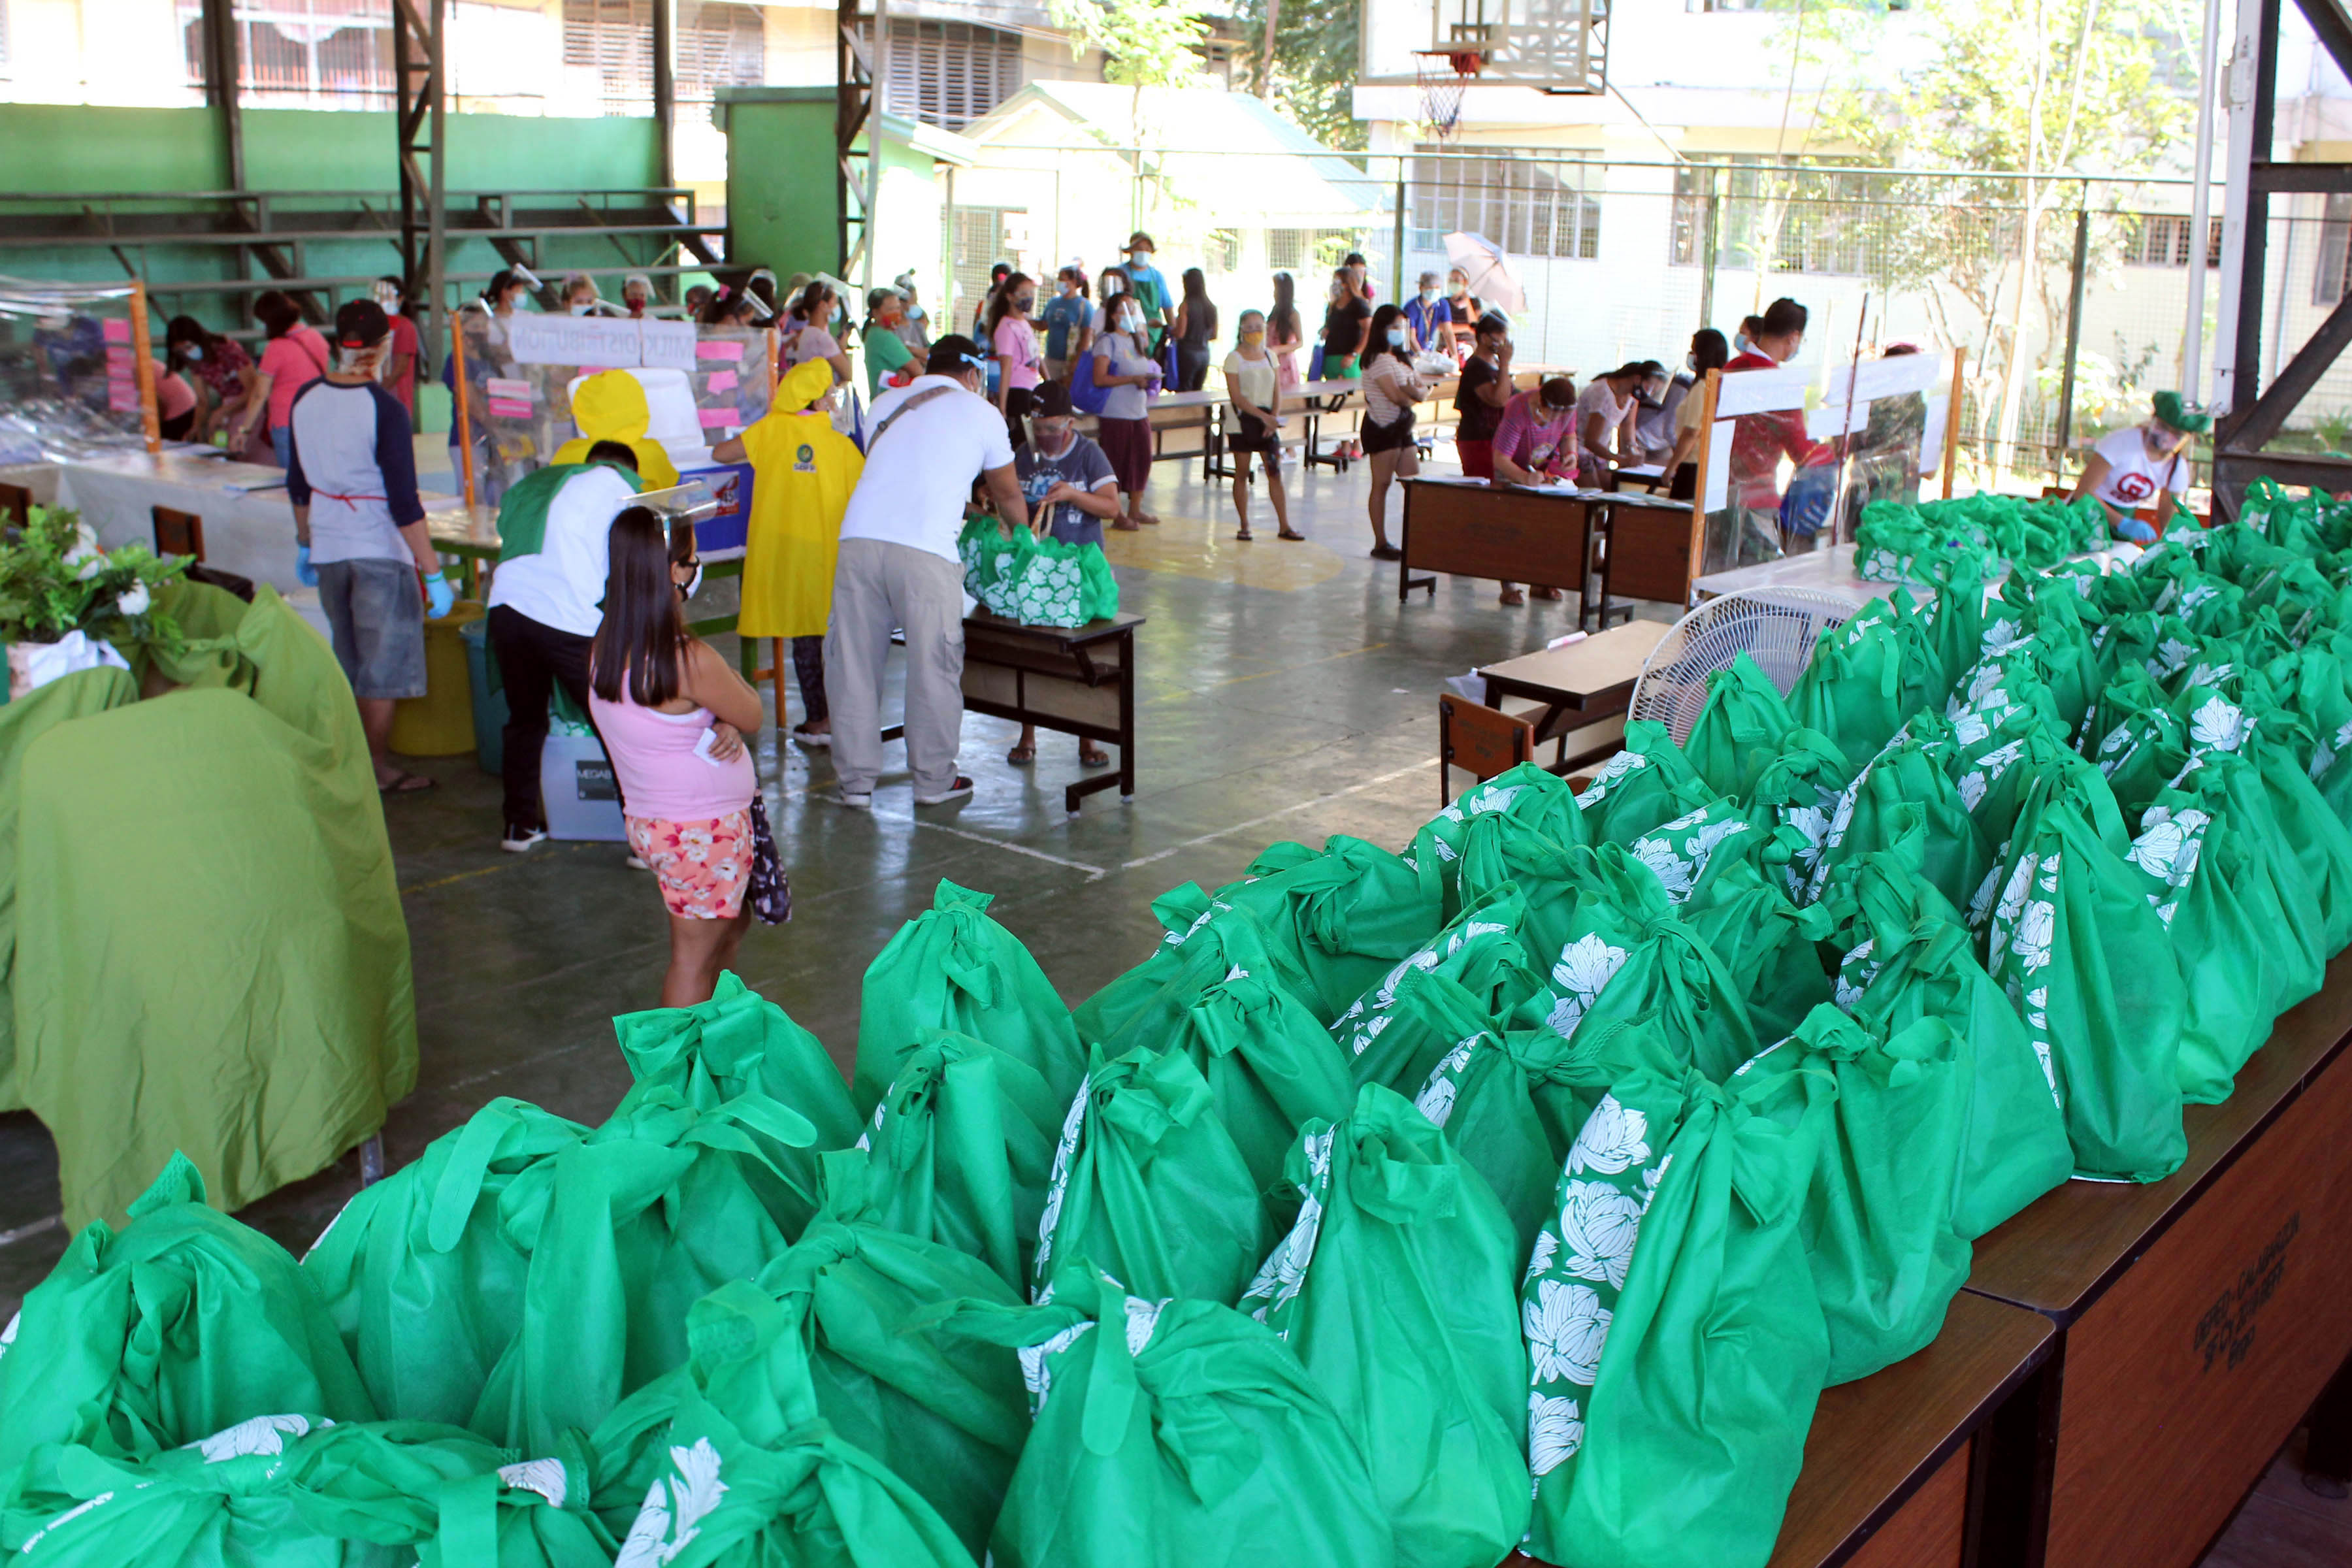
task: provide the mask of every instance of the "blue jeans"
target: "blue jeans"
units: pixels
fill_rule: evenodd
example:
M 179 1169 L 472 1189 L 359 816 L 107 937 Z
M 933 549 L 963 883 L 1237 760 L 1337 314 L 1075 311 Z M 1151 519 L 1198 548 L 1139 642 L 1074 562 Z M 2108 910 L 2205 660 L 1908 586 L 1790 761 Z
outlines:
M 291 456 L 291 432 L 290 426 L 271 427 L 269 437 L 278 467 L 285 468 L 290 467 Z

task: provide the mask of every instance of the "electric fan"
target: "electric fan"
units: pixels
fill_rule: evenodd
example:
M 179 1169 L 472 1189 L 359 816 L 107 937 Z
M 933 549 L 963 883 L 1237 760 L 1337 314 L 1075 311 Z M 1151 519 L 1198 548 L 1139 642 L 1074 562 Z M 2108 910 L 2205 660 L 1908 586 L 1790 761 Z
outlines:
M 1704 603 L 1675 624 L 1650 655 L 1634 687 L 1627 715 L 1629 721 L 1652 721 L 1665 724 L 1677 746 L 1685 741 L 1706 700 L 1709 674 L 1729 667 L 1739 654 L 1747 653 L 1785 696 L 1809 664 L 1822 635 L 1843 625 L 1861 606 L 1838 595 L 1817 589 L 1777 587 L 1734 592 Z

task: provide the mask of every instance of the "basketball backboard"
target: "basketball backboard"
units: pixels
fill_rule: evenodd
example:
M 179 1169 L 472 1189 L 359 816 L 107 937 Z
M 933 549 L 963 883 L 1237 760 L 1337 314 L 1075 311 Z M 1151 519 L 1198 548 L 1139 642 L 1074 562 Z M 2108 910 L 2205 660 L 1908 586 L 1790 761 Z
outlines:
M 1478 82 L 1531 88 L 1551 93 L 1596 95 L 1606 91 L 1606 36 L 1611 0 L 1364 0 L 1360 79 L 1364 85 L 1413 85 L 1416 51 L 1476 52 L 1483 58 Z

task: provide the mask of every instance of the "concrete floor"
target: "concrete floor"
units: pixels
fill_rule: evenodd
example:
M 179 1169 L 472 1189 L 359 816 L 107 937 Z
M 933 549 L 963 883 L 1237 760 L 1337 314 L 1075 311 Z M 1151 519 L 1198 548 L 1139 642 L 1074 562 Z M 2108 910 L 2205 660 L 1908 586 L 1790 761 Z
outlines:
M 1573 626 L 1572 605 L 1498 607 L 1493 584 L 1453 580 L 1400 607 L 1394 564 L 1370 561 L 1364 469 L 1289 478 L 1307 543 L 1277 542 L 1260 487 L 1255 543 L 1235 543 L 1228 489 L 1203 489 L 1194 464 L 1160 464 L 1148 500 L 1165 521 L 1157 530 L 1110 538 L 1124 607 L 1151 617 L 1139 632 L 1139 794 L 1130 805 L 1098 794 L 1075 820 L 1063 813 L 1061 787 L 1078 773 L 1072 739 L 1045 734 L 1035 765 L 1015 770 L 1003 761 L 1015 727 L 968 715 L 961 762 L 979 787 L 968 802 L 917 811 L 904 773 L 884 779 L 870 816 L 828 802 L 829 759 L 762 735 L 761 770 L 796 901 L 792 923 L 749 932 L 739 964 L 745 980 L 820 1036 L 845 1068 L 854 1054 L 860 975 L 894 931 L 929 905 L 938 878 L 996 894 L 994 911 L 1025 942 L 1072 1004 L 1144 957 L 1159 936 L 1150 900 L 1188 879 L 1213 887 L 1235 876 L 1270 842 L 1348 833 L 1398 847 L 1438 807 L 1434 702 L 1441 678 L 1533 647 Z M 395 1168 L 493 1097 L 516 1096 L 586 1122 L 603 1119 L 628 1086 L 608 1018 L 655 1004 L 667 948 L 655 885 L 614 845 L 552 843 L 520 858 L 499 851 L 499 785 L 467 756 L 419 763 L 441 787 L 386 803 L 414 950 L 422 1062 L 418 1092 L 392 1111 L 383 1137 Z M 53 1145 L 30 1113 L 0 1114 L 0 1322 L 64 1250 Z M 299 1254 L 357 1186 L 356 1157 L 252 1205 L 241 1216 Z

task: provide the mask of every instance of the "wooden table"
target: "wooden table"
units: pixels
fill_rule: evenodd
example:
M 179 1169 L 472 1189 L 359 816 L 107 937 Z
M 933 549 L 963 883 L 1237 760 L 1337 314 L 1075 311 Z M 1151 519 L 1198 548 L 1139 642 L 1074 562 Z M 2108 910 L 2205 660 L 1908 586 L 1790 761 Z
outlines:
M 2042 1315 L 1963 1292 L 1955 1298 L 1938 1337 L 1926 1349 L 1873 1376 L 1823 1391 L 1806 1443 L 1802 1467 L 1769 1568 L 1959 1568 L 1973 1531 L 1984 1528 L 1969 1516 L 1994 1446 L 1989 1435 L 2011 1416 L 2015 1396 L 2027 1390 L 2051 1354 L 2055 1331 Z M 1985 1568 L 2003 1560 L 1978 1553 Z
M 2053 1384 L 2026 1452 L 2031 1530 L 2021 1563 L 2063 1568 L 2185 1568 L 2198 1560 L 2352 1351 L 2352 1158 L 2346 1135 L 2352 1123 L 2352 954 L 2330 963 L 2326 989 L 2281 1017 L 2271 1041 L 2249 1061 L 2223 1105 L 2188 1108 L 2189 1160 L 2171 1178 L 2145 1185 L 2070 1183 L 1979 1242 L 1969 1290 L 2043 1314 L 2057 1330 Z
M 1404 480 L 1398 595 L 1401 604 L 1417 588 L 1433 595 L 1437 573 L 1573 588 L 1579 595 L 1579 626 L 1631 615 L 1631 607 L 1615 603 L 1616 595 L 1685 605 L 1696 559 L 1697 518 L 1689 505 L 1636 492 L 1583 492 L 1564 487 L 1524 488 L 1473 479 L 1432 476 Z
M 1496 707 L 1512 699 L 1542 704 L 1541 715 L 1532 718 L 1535 745 L 1577 734 L 1580 747 L 1572 756 L 1564 744 L 1555 769 L 1561 772 L 1619 749 L 1623 731 L 1622 719 L 1647 658 L 1670 628 L 1656 622 L 1632 622 L 1557 647 L 1542 649 L 1480 668 L 1476 673 L 1485 680 L 1486 706 Z
M 1135 628 L 1147 620 L 1142 615 L 1121 614 L 1075 628 L 1026 626 L 982 610 L 966 618 L 962 689 L 967 709 L 1035 727 L 1109 743 L 1119 748 L 1117 769 L 1073 783 L 1066 788 L 1066 811 L 1076 815 L 1084 796 L 1117 785 L 1122 801 L 1132 801 L 1136 787 L 1135 695 Z M 884 730 L 886 741 L 903 735 L 903 724 Z

